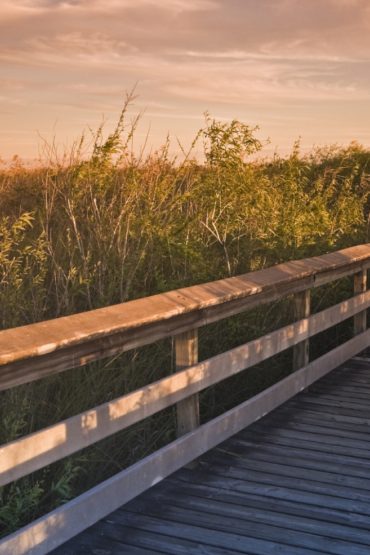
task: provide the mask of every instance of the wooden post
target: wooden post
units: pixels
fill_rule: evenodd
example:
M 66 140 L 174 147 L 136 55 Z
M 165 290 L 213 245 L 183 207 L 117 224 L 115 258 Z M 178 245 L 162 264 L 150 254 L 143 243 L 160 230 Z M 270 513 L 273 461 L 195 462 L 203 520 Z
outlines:
M 176 372 L 188 367 L 198 363 L 198 334 L 197 330 L 191 330 L 180 334 L 175 337 Z M 177 436 L 179 437 L 193 430 L 198 427 L 200 423 L 199 412 L 199 394 L 195 394 L 177 403 Z
M 354 275 L 354 295 L 366 292 L 367 288 L 367 270 L 362 270 Z M 354 316 L 354 335 L 364 332 L 367 328 L 367 310 L 363 311 Z
M 310 289 L 294 294 L 294 307 L 295 319 L 298 320 L 309 317 L 310 315 L 310 302 L 311 298 Z M 306 339 L 293 347 L 293 371 L 297 370 L 305 366 L 309 363 L 309 339 Z

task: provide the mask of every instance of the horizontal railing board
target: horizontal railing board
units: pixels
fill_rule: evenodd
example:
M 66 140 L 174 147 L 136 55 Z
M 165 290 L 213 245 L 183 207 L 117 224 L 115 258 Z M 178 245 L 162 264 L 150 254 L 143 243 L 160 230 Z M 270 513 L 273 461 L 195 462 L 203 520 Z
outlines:
M 0 447 L 0 486 L 4 485 L 69 455 L 132 425 L 220 381 L 269 358 L 292 346 L 337 324 L 370 306 L 370 290 L 311 316 L 284 327 L 262 337 L 251 341 L 142 388 L 138 390 L 25 437 Z
M 370 265 L 370 244 L 365 244 L 324 255 L 277 265 L 273 267 L 239 276 L 181 289 L 108 307 L 7 330 L 0 332 L 0 391 L 102 358 L 122 352 L 228 317 L 266 302 L 270 302 L 288 294 L 304 290 L 353 273 Z
M 365 263 L 356 266 L 356 265 L 348 269 L 344 268 L 336 270 L 334 279 L 332 273 L 328 273 L 316 274 L 314 276 L 314 283 L 313 287 L 317 287 L 333 282 L 334 280 L 338 280 L 353 275 L 362 270 L 367 270 L 370 266 Z
M 170 320 L 161 320 L 156 323 L 142 327 L 138 330 L 134 328 L 80 344 L 62 348 L 50 353 L 0 366 L 0 391 L 59 373 L 68 369 L 75 368 L 106 357 L 115 355 L 185 332 L 236 314 L 243 311 L 280 299 L 282 295 L 292 294 L 314 286 L 312 277 L 300 281 L 295 284 L 287 284 L 279 288 L 279 292 L 271 291 L 266 292 L 239 300 L 230 301 L 218 307 L 186 313 Z
M 76 535 L 166 477 L 273 410 L 302 390 L 367 347 L 370 339 L 370 330 L 367 330 L 285 378 L 257 395 L 173 442 L 76 498 L 4 539 L 0 543 L 0 555 L 44 555 Z

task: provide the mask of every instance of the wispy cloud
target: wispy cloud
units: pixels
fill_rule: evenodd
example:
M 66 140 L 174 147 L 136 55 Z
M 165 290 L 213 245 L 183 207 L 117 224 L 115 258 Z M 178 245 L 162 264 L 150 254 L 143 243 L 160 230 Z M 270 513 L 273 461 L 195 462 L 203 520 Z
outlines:
M 333 140 L 338 127 L 332 111 L 334 105 L 341 128 L 356 129 L 370 139 L 370 110 L 360 116 L 360 108 L 370 100 L 370 2 L 366 0 L 230 0 L 51 0 L 3 0 L 0 5 L 1 109 L 14 116 L 6 122 L 15 128 L 27 125 L 34 132 L 37 113 L 44 126 L 62 117 L 64 124 L 63 133 L 74 132 L 76 125 L 103 111 L 118 111 L 124 91 L 137 82 L 141 97 L 137 106 L 148 105 L 147 118 L 154 116 L 162 132 L 170 124 L 175 135 L 188 134 L 195 129 L 196 114 L 208 109 L 222 117 L 259 118 L 269 134 L 273 122 L 286 122 L 286 130 L 282 124 L 279 133 L 314 133 L 307 126 L 307 114 L 311 113 L 320 123 L 317 134 L 323 126 L 333 130 Z M 192 128 L 185 119 L 195 121 Z

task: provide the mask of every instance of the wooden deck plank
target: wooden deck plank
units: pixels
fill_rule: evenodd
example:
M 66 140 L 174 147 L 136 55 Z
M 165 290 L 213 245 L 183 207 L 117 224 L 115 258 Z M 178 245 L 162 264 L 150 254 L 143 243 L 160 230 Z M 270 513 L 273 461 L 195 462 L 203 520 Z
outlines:
M 155 550 L 149 545 L 145 547 L 128 545 L 124 545 L 118 542 L 112 541 L 112 538 L 98 537 L 88 537 L 84 542 L 80 541 L 79 544 L 70 548 L 66 555 L 145 555 L 163 555 L 163 551 L 159 551 Z
M 245 444 L 254 449 L 256 439 L 262 447 L 268 446 L 275 447 L 283 447 L 287 457 L 289 457 L 290 453 L 299 452 L 310 458 L 312 457 L 317 460 L 326 460 L 330 465 L 330 461 L 338 460 L 339 457 L 349 464 L 353 464 L 357 467 L 366 469 L 370 469 L 370 460 L 367 458 L 359 458 L 349 452 L 348 449 L 342 449 L 340 453 L 333 451 L 332 446 L 328 446 L 312 442 L 282 437 L 283 438 L 274 438 L 266 434 L 262 438 L 257 435 L 241 438 L 237 438 L 237 441 Z
M 310 488 L 304 489 L 298 481 L 290 486 L 285 483 L 279 484 L 270 479 L 265 481 L 259 480 L 248 480 L 247 473 L 243 474 L 234 472 L 232 476 L 225 475 L 223 471 L 216 472 L 207 470 L 195 475 L 198 479 L 202 479 L 205 484 L 211 483 L 222 489 L 233 489 L 239 492 L 244 492 L 259 495 L 269 496 L 279 499 L 285 499 L 289 501 L 293 501 L 299 504 L 312 505 L 316 507 L 324 507 L 328 509 L 332 509 L 349 512 L 353 515 L 357 515 L 361 517 L 366 517 L 365 521 L 368 530 L 369 526 L 370 507 L 368 502 L 361 500 L 355 500 L 332 496 L 329 488 L 313 491 Z M 209 478 L 212 482 L 207 482 Z
M 342 400 L 342 398 L 334 397 L 333 399 L 333 395 L 328 395 L 324 396 L 314 395 L 308 392 L 307 391 L 302 402 L 307 403 L 312 403 L 316 405 L 321 405 L 333 407 L 337 407 L 356 411 L 360 410 L 368 413 L 370 418 L 370 406 L 367 402 L 360 399 L 356 402 L 352 402 L 352 400 Z
M 270 421 L 269 427 L 264 424 L 259 426 L 255 426 L 253 430 L 269 433 L 269 431 L 272 433 L 283 425 L 284 425 L 284 431 L 302 432 L 302 436 L 307 433 L 307 437 L 323 438 L 325 441 L 329 440 L 334 445 L 352 446 L 357 448 L 370 449 L 370 437 L 364 433 L 352 431 L 347 433 L 345 430 L 336 430 L 334 434 L 333 429 L 329 429 L 318 425 L 300 423 L 296 421 L 286 422 L 286 419 L 279 419 L 278 416 L 274 422 Z
M 182 494 L 219 501 L 243 507 L 247 514 L 259 514 L 255 511 L 266 511 L 266 515 L 271 513 L 275 517 L 284 519 L 293 517 L 293 522 L 303 523 L 309 526 L 323 526 L 327 535 L 338 534 L 346 537 L 350 534 L 359 532 L 359 538 L 366 543 L 370 534 L 368 518 L 360 515 L 355 515 L 356 518 L 341 511 L 320 506 L 299 504 L 295 502 L 283 499 L 275 499 L 269 496 L 249 494 L 221 488 L 212 485 L 195 482 L 186 482 L 177 478 L 172 478 L 167 481 L 172 485 L 173 491 L 168 494 L 168 488 L 164 488 L 163 495 L 175 495 L 182 498 Z
M 207 472 L 213 473 L 218 475 L 256 483 L 262 483 L 266 485 L 284 487 L 294 489 L 298 492 L 310 492 L 325 496 L 331 496 L 333 500 L 340 500 L 351 501 L 350 509 L 365 514 L 369 514 L 370 510 L 370 496 L 368 492 L 358 488 L 337 485 L 325 482 L 315 480 L 312 476 L 312 471 L 307 471 L 305 480 L 292 476 L 282 475 L 281 473 L 264 470 L 253 470 L 249 468 L 247 471 L 240 467 L 230 465 L 230 461 L 225 459 L 223 460 L 215 455 L 215 460 L 206 465 Z
M 369 530 L 369 517 L 365 514 L 352 512 L 348 510 L 348 505 L 344 504 L 340 506 L 335 505 L 331 497 L 282 487 L 273 487 L 260 483 L 249 482 L 246 480 L 239 480 L 235 479 L 208 473 L 204 471 L 199 471 L 191 475 L 184 468 L 181 473 L 177 473 L 176 478 L 178 481 L 183 482 L 188 486 L 196 484 L 215 489 L 221 493 L 230 492 L 237 494 L 249 499 L 267 500 L 269 506 L 278 505 L 295 507 L 295 514 L 307 514 L 322 515 L 323 520 L 330 522 L 344 523 L 354 527 Z
M 351 387 L 358 388 L 362 388 L 367 385 L 367 381 L 365 377 L 361 377 L 361 375 L 353 372 L 353 376 L 350 382 Z M 343 376 L 338 376 L 340 377 L 334 376 L 336 377 L 328 377 L 328 380 L 324 383 L 326 384 L 334 386 L 337 384 L 339 385 L 345 383 L 349 383 L 349 379 L 344 380 Z M 347 376 L 344 378 L 348 378 Z
M 362 357 L 355 356 L 350 359 L 341 365 L 338 370 L 333 377 L 339 375 L 344 371 L 346 371 L 348 376 L 351 374 L 361 373 L 365 370 L 365 376 L 368 369 L 368 366 L 370 362 L 370 358 L 366 359 Z
M 213 510 L 210 504 L 202 504 L 201 511 L 199 504 L 190 497 L 185 508 L 179 507 L 175 504 L 166 505 L 164 509 L 156 504 L 141 503 L 137 502 L 136 507 L 140 517 L 144 514 L 150 516 L 167 519 L 174 521 L 198 526 L 217 534 L 221 532 L 228 533 L 232 530 L 232 536 L 248 537 L 248 541 L 244 541 L 244 545 L 253 552 L 259 552 L 259 542 L 273 542 L 281 546 L 282 551 L 284 549 L 299 552 L 304 548 L 310 552 L 322 552 L 335 555 L 347 555 L 351 547 L 349 542 L 315 534 L 291 529 L 289 525 L 285 527 L 270 523 L 260 522 L 254 517 L 250 520 L 243 516 L 242 511 L 233 510 L 228 506 L 218 506 L 217 511 Z M 353 551 L 353 555 L 368 555 L 368 548 L 363 545 L 357 545 Z M 124 512 L 126 519 L 128 512 Z
M 319 387 L 310 386 L 310 393 L 313 393 L 320 397 L 328 395 L 330 397 L 336 395 L 338 399 L 351 401 L 356 400 L 364 401 L 368 403 L 370 399 L 370 394 L 362 391 L 362 388 L 358 387 L 350 387 L 343 385 L 338 384 L 336 388 L 336 392 L 333 391 L 333 386 L 331 385 L 323 384 Z
M 368 555 L 368 547 L 370 540 L 370 533 L 366 531 L 359 531 L 350 527 L 333 526 L 328 530 L 327 523 L 299 517 L 274 512 L 267 509 L 259 510 L 255 508 L 249 510 L 245 507 L 233 503 L 190 495 L 184 490 L 181 496 L 172 494 L 172 498 L 167 491 L 165 496 L 156 499 L 152 496 L 145 500 L 139 500 L 131 505 L 130 509 L 141 514 L 152 515 L 159 515 L 165 506 L 164 516 L 173 519 L 207 525 L 210 520 L 214 529 L 232 530 L 239 533 L 262 539 L 266 539 L 293 546 L 322 550 L 328 553 L 347 555 L 352 541 L 360 544 L 356 550 L 357 554 Z
M 327 465 L 339 464 L 346 467 L 351 471 L 352 475 L 361 475 L 361 473 L 369 473 L 370 467 L 370 461 L 363 461 L 359 462 L 355 457 L 341 455 L 339 458 L 336 454 L 323 452 L 314 450 L 310 450 L 307 446 L 295 446 L 294 443 L 289 446 L 289 456 L 287 453 L 286 445 L 269 441 L 257 446 L 251 441 L 239 438 L 235 438 L 228 445 L 231 451 L 236 448 L 248 449 L 248 452 L 245 452 L 245 456 L 251 456 L 251 454 L 269 456 L 274 453 L 286 458 L 290 457 L 299 459 L 303 458 L 308 461 L 321 462 Z
M 324 430 L 328 430 L 328 433 L 339 435 L 355 433 L 355 435 L 351 437 L 357 437 L 357 434 L 362 436 L 367 436 L 370 430 L 369 425 L 359 422 L 348 421 L 344 418 L 335 418 L 329 414 L 325 413 L 317 413 L 310 411 L 301 411 L 298 413 L 289 409 L 276 415 L 276 420 L 279 420 L 281 425 L 285 422 L 301 424 L 309 424 L 315 426 L 321 426 Z
M 352 387 L 357 383 L 357 380 L 361 380 L 361 383 L 367 385 L 367 377 L 365 372 L 360 369 L 353 367 L 345 367 L 332 374 L 327 375 L 320 383 L 320 385 L 333 385 L 331 386 L 340 385 Z
M 341 406 L 340 403 L 335 404 L 325 403 L 317 403 L 309 399 L 303 399 L 298 402 L 293 399 L 292 406 L 300 409 L 307 408 L 314 411 L 319 410 L 322 412 L 333 414 L 334 413 L 340 415 L 358 418 L 368 422 L 370 421 L 370 416 L 368 408 L 361 410 L 361 407 L 354 408 L 345 407 Z
M 326 381 L 329 382 L 333 382 L 345 378 L 347 381 L 347 383 L 356 383 L 358 379 L 362 384 L 367 384 L 366 372 L 363 367 L 353 366 L 345 366 L 344 368 L 338 369 L 338 373 L 330 376 L 327 376 Z
M 301 412 L 297 414 L 290 409 L 280 415 L 276 419 L 282 424 L 289 421 L 291 425 L 298 424 L 316 426 L 321 425 L 321 428 L 330 434 L 341 436 L 349 434 L 352 438 L 357 437 L 362 438 L 368 434 L 369 430 L 369 425 L 359 422 L 348 421 L 344 418 L 333 418 L 330 414 L 324 413 L 316 413 L 309 411 Z
M 220 546 L 230 550 L 230 552 L 236 551 L 240 553 L 252 553 L 258 555 L 267 555 L 276 552 L 298 555 L 318 554 L 317 550 L 295 546 L 293 550 L 287 542 L 280 543 L 263 538 L 262 532 L 254 535 L 249 535 L 246 526 L 237 526 L 237 531 L 227 522 L 225 526 L 225 519 L 216 519 L 216 516 L 197 512 L 191 509 L 187 511 L 179 511 L 172 507 L 170 511 L 151 511 L 151 515 L 140 513 L 132 512 L 128 510 L 115 512 L 109 520 L 117 525 L 133 525 L 145 529 L 158 529 L 165 533 L 170 531 L 177 536 L 187 539 L 196 539 L 203 542 L 209 546 Z M 151 516 L 155 512 L 157 516 Z
M 322 434 L 328 435 L 333 438 L 339 441 L 342 439 L 358 440 L 362 444 L 369 444 L 369 435 L 364 431 L 359 431 L 353 424 L 351 429 L 339 429 L 334 426 L 326 425 L 318 420 L 296 417 L 295 419 L 293 416 L 289 422 L 286 418 L 280 418 L 276 417 L 274 424 L 275 426 L 280 425 L 284 425 L 285 429 L 290 430 L 301 431 L 319 435 Z
M 327 471 L 329 468 L 331 474 L 338 475 L 342 480 L 344 470 L 347 478 L 363 478 L 369 481 L 369 471 L 367 468 L 363 469 L 356 466 L 337 461 L 337 458 L 329 462 L 331 467 L 328 467 L 328 461 L 320 458 L 313 459 L 304 456 L 304 452 L 299 455 L 289 452 L 289 459 L 285 450 L 278 450 L 268 449 L 248 450 L 248 454 L 244 448 L 238 449 L 239 445 L 234 444 L 227 449 L 222 449 L 226 454 L 233 455 L 240 457 L 248 458 L 248 461 L 258 461 L 275 463 L 289 467 L 296 467 L 302 469 L 311 469 L 321 471 Z M 342 483 L 346 483 L 344 478 Z
M 323 383 L 332 383 L 333 385 L 343 380 L 347 383 L 351 385 L 358 383 L 360 383 L 363 385 L 367 385 L 368 383 L 366 375 L 366 371 L 362 371 L 364 369 L 353 366 L 353 367 L 344 366 L 346 367 L 339 369 L 335 374 L 329 375 L 323 380 Z
M 354 424 L 350 424 L 342 423 L 343 428 L 338 428 L 338 424 L 328 419 L 327 421 L 322 421 L 319 417 L 315 419 L 315 415 L 309 416 L 302 414 L 295 416 L 291 413 L 285 413 L 275 419 L 275 424 L 284 425 L 288 429 L 300 430 L 315 433 L 315 432 L 320 433 L 329 434 L 333 437 L 340 437 L 367 442 L 369 441 L 368 431 L 364 425 L 360 429 Z
M 166 534 L 151 531 L 128 526 L 119 525 L 109 520 L 103 520 L 99 525 L 99 533 L 105 537 L 107 542 L 111 541 L 117 542 L 121 547 L 120 555 L 132 555 L 133 543 L 137 546 L 145 548 L 152 549 L 155 554 L 154 549 L 161 553 L 172 555 L 237 555 L 241 552 L 220 547 L 207 545 L 200 541 L 195 541 L 179 537 L 173 537 L 171 534 L 171 528 L 166 529 Z M 132 543 L 130 544 L 125 543 L 126 539 Z
M 352 453 L 361 458 L 370 458 L 370 447 L 369 442 L 335 437 L 327 433 L 314 433 L 286 427 L 281 427 L 277 426 L 268 428 L 263 426 L 257 426 L 250 430 L 243 431 L 241 434 L 242 437 L 252 434 L 259 435 L 260 437 L 265 436 L 276 438 L 290 438 L 313 443 L 321 445 L 322 444 L 332 449 L 332 452 L 339 454 L 344 454 L 351 448 Z
M 289 410 L 299 414 L 306 415 L 315 416 L 325 421 L 329 421 L 337 423 L 344 423 L 351 424 L 364 428 L 369 428 L 370 424 L 370 419 L 365 416 L 355 415 L 357 416 L 340 413 L 337 411 L 323 411 L 318 407 L 295 407 L 289 405 Z M 283 407 L 286 408 L 288 411 L 288 407 Z
M 93 533 L 90 529 L 80 534 L 76 541 L 68 547 L 68 552 L 63 545 L 63 555 L 161 555 L 171 553 L 178 555 L 184 555 L 188 552 L 195 553 L 191 548 L 195 546 L 189 542 L 176 542 L 176 550 L 170 551 L 168 546 L 166 547 L 166 539 L 162 539 L 159 534 L 155 534 L 141 531 L 138 536 L 138 531 L 133 528 L 126 530 L 126 536 L 131 538 L 131 544 L 122 540 L 122 533 L 119 537 L 116 531 L 110 522 L 102 521 L 95 526 Z M 226 551 L 221 550 L 215 555 L 227 555 Z M 59 552 L 59 548 L 53 552 L 55 555 Z
M 330 453 L 336 456 L 349 454 L 360 462 L 370 463 L 370 450 L 353 448 L 336 443 L 335 442 L 328 444 L 322 436 L 314 440 L 312 438 L 313 433 L 309 438 L 303 433 L 280 429 L 273 432 L 265 432 L 249 431 L 241 434 L 241 438 L 249 439 L 253 442 L 258 441 L 261 443 L 266 441 L 270 443 L 280 444 L 289 447 L 293 447 L 297 446 L 302 447 L 308 450 L 315 451 L 319 453 Z
M 326 484 L 341 485 L 352 489 L 365 490 L 365 492 L 370 492 L 370 482 L 369 475 L 366 480 L 364 477 L 359 478 L 331 472 L 331 468 L 327 467 L 327 471 L 304 467 L 304 468 L 291 464 L 290 458 L 282 462 L 258 459 L 254 460 L 249 456 L 244 458 L 239 455 L 234 455 L 229 452 L 225 453 L 216 452 L 211 455 L 212 459 L 220 462 L 220 464 L 229 464 L 238 469 L 247 469 L 248 471 L 265 472 L 269 474 L 275 474 L 279 476 L 284 476 L 309 480 Z M 365 496 L 370 496 L 370 493 Z M 344 469 L 342 467 L 342 474 Z
M 107 548 L 111 541 L 114 548 L 128 555 L 136 555 L 135 549 L 148 549 L 169 555 L 221 555 L 241 553 L 259 555 L 276 553 L 287 555 L 304 555 L 325 553 L 333 555 L 367 555 L 370 551 L 370 425 L 370 362 L 355 360 L 342 366 L 316 383 L 308 393 L 301 393 L 271 413 L 202 456 L 195 468 L 182 469 L 92 527 L 90 533 L 103 539 Z M 55 551 L 55 555 L 72 555 L 86 552 L 67 550 L 85 546 L 82 534 Z

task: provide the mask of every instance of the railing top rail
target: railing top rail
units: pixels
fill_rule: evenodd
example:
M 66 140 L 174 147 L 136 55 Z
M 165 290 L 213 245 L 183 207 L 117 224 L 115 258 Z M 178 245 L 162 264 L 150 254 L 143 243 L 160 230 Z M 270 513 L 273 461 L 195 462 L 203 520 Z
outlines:
M 261 270 L 234 277 L 180 289 L 103 308 L 11 329 L 0 332 L 0 390 L 69 368 L 161 339 L 232 315 L 262 303 L 351 274 L 360 268 L 370 266 L 370 244 L 364 244 L 320 256 L 284 263 Z M 27 360 L 27 372 L 22 367 Z

